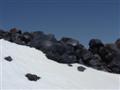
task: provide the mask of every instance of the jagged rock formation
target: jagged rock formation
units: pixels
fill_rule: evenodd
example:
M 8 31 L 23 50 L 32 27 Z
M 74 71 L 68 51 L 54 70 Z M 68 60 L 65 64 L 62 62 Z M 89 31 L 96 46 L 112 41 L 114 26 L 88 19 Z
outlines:
M 57 40 L 53 34 L 46 34 L 40 31 L 30 32 L 23 32 L 20 30 L 16 30 L 18 29 L 14 28 L 9 31 L 6 31 L 0 30 L 0 39 L 4 39 L 8 41 L 16 43 L 22 45 L 26 45 L 32 47 L 33 47 L 40 50 L 44 52 L 48 58 L 55 61 L 59 63 L 67 64 L 71 64 L 76 63 L 83 64 L 89 67 L 95 68 L 96 69 L 105 71 L 113 73 L 119 73 L 120 75 L 120 39 L 116 40 L 116 42 L 112 44 L 104 44 L 101 40 L 97 39 L 94 39 L 90 40 L 89 44 L 89 48 L 88 49 L 86 48 L 76 40 L 71 38 L 65 37 L 59 40 Z

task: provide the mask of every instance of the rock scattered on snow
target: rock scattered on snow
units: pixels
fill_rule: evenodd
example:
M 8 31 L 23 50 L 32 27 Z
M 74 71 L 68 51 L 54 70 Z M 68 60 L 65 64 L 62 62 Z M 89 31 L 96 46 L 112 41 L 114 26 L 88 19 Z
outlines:
M 68 64 L 69 68 L 70 67 L 74 66 L 72 64 Z
M 14 59 L 12 59 L 11 56 L 8 56 L 4 58 L 5 60 L 10 62 Z
M 32 81 L 36 81 L 40 79 L 40 77 L 34 74 L 27 73 L 25 76 L 29 79 L 28 80 Z
M 80 67 L 77 67 L 78 71 L 84 72 L 86 69 L 86 68 L 82 66 L 78 66 Z

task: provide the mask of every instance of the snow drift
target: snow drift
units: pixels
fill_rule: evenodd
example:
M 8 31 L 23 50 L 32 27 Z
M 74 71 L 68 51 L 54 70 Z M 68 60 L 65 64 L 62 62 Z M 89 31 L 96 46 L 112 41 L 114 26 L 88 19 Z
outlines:
M 0 47 L 1 45 L 0 52 L 0 61 L 1 69 L 0 73 L 1 79 L 0 77 L 1 85 L 0 89 L 12 89 L 10 90 L 17 89 L 29 89 L 73 89 L 106 89 L 119 90 L 119 84 L 120 86 L 119 79 L 119 75 L 117 74 L 113 74 L 101 71 L 96 70 L 91 68 L 85 67 L 87 68 L 84 72 L 80 72 L 77 70 L 77 66 L 83 66 L 79 64 L 73 64 L 73 67 L 69 67 L 68 65 L 64 64 L 60 64 L 51 60 L 47 59 L 44 53 L 34 48 L 31 48 L 26 46 L 18 45 L 14 43 L 9 42 L 2 39 L 0 41 Z M 26 73 L 32 73 L 37 75 L 41 77 L 41 79 L 35 82 L 29 81 L 25 76 Z M 10 62 L 9 62 L 4 59 L 7 56 L 11 56 L 13 60 Z

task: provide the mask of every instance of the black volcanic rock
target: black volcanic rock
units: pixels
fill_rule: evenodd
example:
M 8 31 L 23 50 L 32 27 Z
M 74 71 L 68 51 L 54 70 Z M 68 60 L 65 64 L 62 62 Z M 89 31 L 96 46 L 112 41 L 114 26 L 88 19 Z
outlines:
M 12 59 L 11 56 L 8 56 L 4 58 L 5 60 L 10 62 L 14 59 Z
M 99 55 L 95 54 L 91 60 L 89 62 L 90 65 L 95 66 L 100 66 L 102 64 L 101 61 L 101 57 Z
M 79 66 L 78 68 L 77 66 L 77 70 L 83 72 L 87 69 L 86 68 L 82 66 Z
M 83 61 L 87 62 L 93 58 L 93 54 L 89 51 L 87 49 L 83 49 L 81 55 L 82 53 L 82 57 Z
M 111 53 L 109 57 L 108 55 L 110 62 L 108 64 L 109 68 L 113 71 L 112 72 L 116 73 L 120 73 L 120 51 L 116 45 L 117 44 L 108 44 L 106 47 L 109 51 Z
M 88 49 L 83 46 L 85 45 L 80 44 L 79 41 L 72 38 L 64 37 L 59 40 L 57 40 L 53 34 L 46 34 L 40 31 L 28 32 L 22 32 L 22 31 L 15 28 L 13 28 L 9 31 L 0 30 L 0 39 L 4 39 L 8 41 L 16 43 L 22 45 L 30 46 L 42 51 L 47 55 L 45 56 L 51 60 L 55 61 L 59 63 L 66 64 L 71 64 L 76 63 L 85 65 L 89 67 L 95 68 L 96 69 L 105 71 L 113 73 L 119 73 L 120 75 L 120 39 L 118 39 L 114 42 L 116 43 L 108 44 L 104 44 L 101 40 L 97 39 L 91 39 L 89 43 L 89 47 Z
M 25 44 L 29 44 L 33 38 L 33 36 L 28 32 L 24 32 L 21 36 L 20 40 L 23 41 L 24 41 Z
M 76 56 L 74 55 L 70 55 L 65 53 L 65 54 L 62 55 L 61 63 L 62 62 L 69 64 L 76 63 L 77 61 Z
M 30 34 L 34 37 L 33 38 L 30 43 L 30 46 L 33 47 L 34 47 L 41 50 L 45 51 L 45 49 L 48 50 L 54 45 L 57 41 L 54 36 L 55 35 L 49 35 L 51 34 L 47 35 L 42 32 L 32 32 L 32 34 Z
M 74 66 L 72 64 L 68 64 L 69 68 L 70 67 Z
M 62 43 L 69 44 L 67 45 L 75 46 L 79 45 L 79 41 L 76 40 L 71 38 L 65 37 L 64 37 L 59 41 Z
M 101 40 L 97 39 L 91 39 L 89 43 L 89 50 L 94 54 L 98 53 L 100 48 L 103 47 L 104 47 L 104 45 Z
M 89 43 L 90 48 L 99 47 L 104 46 L 104 45 L 101 40 L 97 39 L 91 39 Z
M 105 65 L 104 61 L 103 63 L 101 57 L 97 54 L 95 54 L 91 60 L 90 59 L 89 64 L 90 66 L 96 68 L 94 69 L 102 70 Z
M 40 79 L 40 77 L 34 74 L 27 73 L 25 76 L 29 79 L 28 80 L 32 81 L 36 81 Z

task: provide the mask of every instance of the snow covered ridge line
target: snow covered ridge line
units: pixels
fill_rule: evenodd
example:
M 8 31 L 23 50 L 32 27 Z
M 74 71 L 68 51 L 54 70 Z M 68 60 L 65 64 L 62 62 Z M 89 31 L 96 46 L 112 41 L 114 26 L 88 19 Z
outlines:
M 14 28 L 9 31 L 6 31 L 0 30 L 0 39 L 4 39 L 11 42 L 18 43 L 16 44 L 24 45 L 28 46 L 33 47 L 44 52 L 48 58 L 55 61 L 59 63 L 67 64 L 71 64 L 76 63 L 85 65 L 89 67 L 95 68 L 95 69 L 104 71 L 114 73 L 120 74 L 120 39 L 118 39 L 114 42 L 116 43 L 108 44 L 104 44 L 101 40 L 97 39 L 91 39 L 89 43 L 89 47 L 88 49 L 83 46 L 83 45 L 78 42 L 80 41 L 71 38 L 65 37 L 64 37 L 59 40 L 57 40 L 53 34 L 46 34 L 40 31 L 30 32 L 23 32 Z

